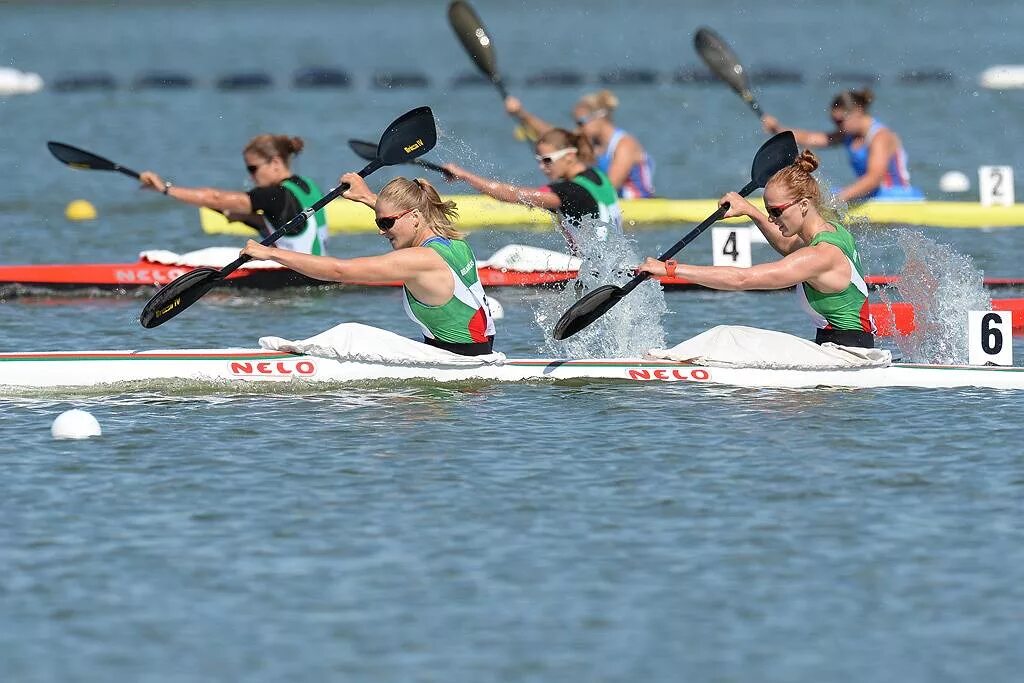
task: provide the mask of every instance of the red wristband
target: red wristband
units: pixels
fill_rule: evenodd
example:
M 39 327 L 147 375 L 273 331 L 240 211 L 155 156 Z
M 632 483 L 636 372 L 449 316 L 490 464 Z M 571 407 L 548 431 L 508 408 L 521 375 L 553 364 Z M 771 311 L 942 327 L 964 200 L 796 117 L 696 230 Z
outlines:
M 677 265 L 677 261 L 673 259 L 668 259 L 665 261 L 666 271 L 666 276 L 670 278 L 674 278 Z

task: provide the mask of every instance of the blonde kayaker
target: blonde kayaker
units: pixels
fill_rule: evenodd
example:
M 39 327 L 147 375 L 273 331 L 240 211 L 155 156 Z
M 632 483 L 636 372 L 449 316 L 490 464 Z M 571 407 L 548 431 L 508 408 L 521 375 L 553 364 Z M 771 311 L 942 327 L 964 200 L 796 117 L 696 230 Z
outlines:
M 454 202 L 442 200 L 433 186 L 424 179 L 394 178 L 375 195 L 357 173 L 345 173 L 340 181 L 351 186 L 342 196 L 373 208 L 379 233 L 389 241 L 392 251 L 381 255 L 345 259 L 307 254 L 267 247 L 251 239 L 241 252 L 253 258 L 271 260 L 313 278 L 331 281 L 379 284 L 402 281 L 406 314 L 420 327 L 426 344 L 467 356 L 492 353 L 495 329 L 477 269 L 475 256 L 461 233 L 454 229 L 451 221 L 458 216 Z
M 607 175 L 615 187 L 620 198 L 648 198 L 654 195 L 654 163 L 645 149 L 635 137 L 616 125 L 613 120 L 614 113 L 619 105 L 619 100 L 609 89 L 583 95 L 573 108 L 573 118 L 580 132 L 587 136 L 594 148 L 596 167 Z M 555 127 L 524 109 L 520 100 L 511 96 L 505 99 L 506 110 L 539 136 Z
M 722 290 L 776 290 L 795 286 L 804 308 L 814 319 L 817 343 L 831 342 L 847 346 L 873 348 L 875 326 L 869 312 L 868 293 L 863 270 L 853 236 L 831 216 L 823 204 L 819 184 L 811 174 L 820 164 L 812 151 L 805 150 L 793 164 L 777 172 L 764 187 L 766 215 L 737 193 L 731 192 L 721 198 L 720 204 L 730 204 L 725 217 L 746 216 L 755 223 L 772 246 L 784 257 L 780 260 L 747 268 L 684 265 L 671 260 L 664 262 L 649 257 L 637 270 L 657 276 L 678 276 L 707 287 Z
M 830 108 L 830 115 L 836 127 L 833 131 L 813 131 L 789 128 L 783 125 L 774 117 L 766 114 L 762 118 L 762 124 L 766 132 L 773 134 L 791 129 L 800 145 L 814 147 L 824 147 L 842 144 L 847 151 L 850 163 L 858 179 L 840 191 L 837 196 L 844 201 L 873 199 L 886 200 L 923 200 L 923 193 L 911 185 L 906 153 L 901 140 L 892 130 L 869 114 L 870 106 L 874 99 L 873 91 L 866 88 L 862 90 L 845 90 L 835 97 Z
M 261 134 L 253 138 L 243 150 L 244 163 L 256 186 L 248 192 L 225 190 L 208 187 L 191 188 L 176 185 L 151 171 L 140 173 L 143 188 L 154 190 L 185 203 L 221 211 L 230 219 L 244 222 L 268 235 L 320 199 L 324 192 L 308 177 L 293 174 L 291 160 L 304 149 L 302 138 L 282 135 Z M 276 242 L 276 246 L 288 250 L 318 255 L 326 255 L 327 225 L 325 211 L 319 210 L 293 233 L 284 236 Z

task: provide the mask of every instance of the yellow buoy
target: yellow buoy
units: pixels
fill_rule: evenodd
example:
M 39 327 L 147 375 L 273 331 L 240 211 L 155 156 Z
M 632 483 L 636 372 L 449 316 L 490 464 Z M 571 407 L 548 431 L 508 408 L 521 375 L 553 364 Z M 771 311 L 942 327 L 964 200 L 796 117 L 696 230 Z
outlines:
M 93 220 L 97 218 L 97 212 L 94 206 L 86 200 L 82 199 L 77 199 L 70 202 L 65 209 L 65 214 L 68 220 L 75 221 Z

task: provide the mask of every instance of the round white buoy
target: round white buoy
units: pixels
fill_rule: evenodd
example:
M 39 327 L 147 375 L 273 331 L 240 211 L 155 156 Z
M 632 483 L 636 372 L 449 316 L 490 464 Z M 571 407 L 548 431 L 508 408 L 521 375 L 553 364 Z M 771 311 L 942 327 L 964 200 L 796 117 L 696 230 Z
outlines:
M 959 171 L 949 171 L 942 175 L 939 182 L 940 191 L 950 193 L 958 193 L 967 192 L 970 188 L 970 180 L 965 174 Z
M 51 434 L 54 439 L 81 439 L 101 435 L 102 431 L 100 425 L 93 415 L 86 411 L 78 409 L 71 409 L 60 414 L 51 425 Z
M 504 310 L 502 304 L 496 299 L 489 295 L 487 295 L 486 300 L 492 318 L 496 320 L 504 318 Z

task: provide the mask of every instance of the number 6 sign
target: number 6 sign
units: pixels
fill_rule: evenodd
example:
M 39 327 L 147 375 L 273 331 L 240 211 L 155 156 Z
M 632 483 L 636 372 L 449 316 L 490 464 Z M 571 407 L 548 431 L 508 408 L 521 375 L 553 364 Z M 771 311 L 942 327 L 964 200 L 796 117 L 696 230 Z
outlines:
M 1009 366 L 1013 364 L 1012 353 L 1012 326 L 1011 313 L 1007 311 L 969 311 L 968 316 L 968 325 L 969 365 L 998 365 Z

